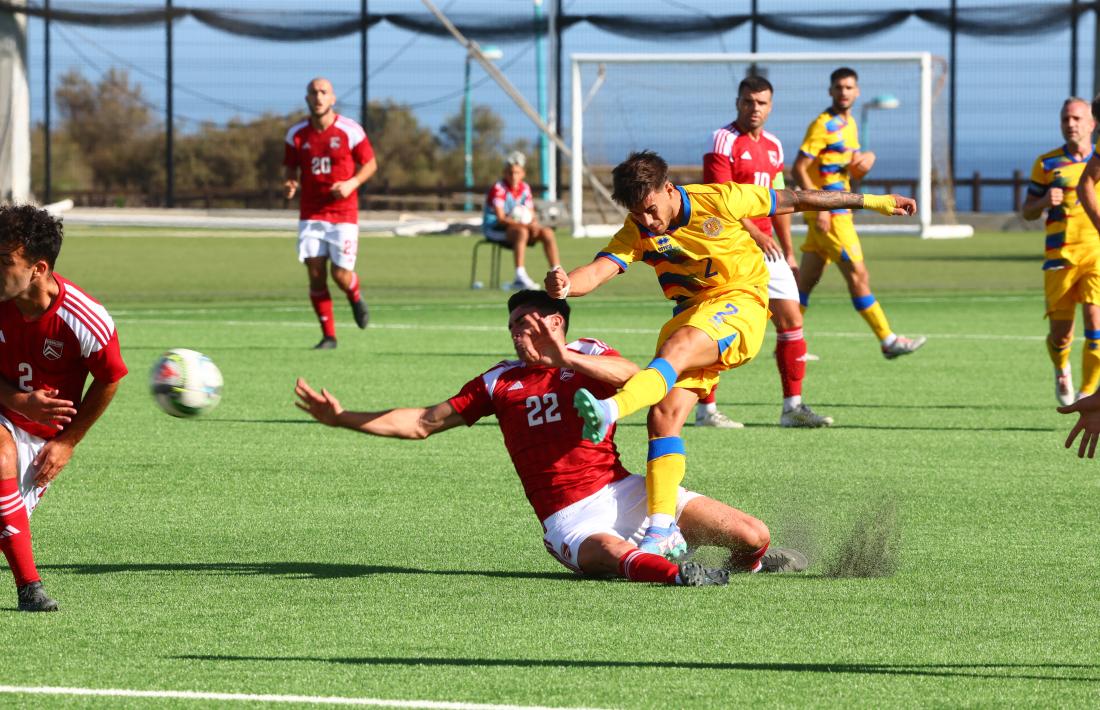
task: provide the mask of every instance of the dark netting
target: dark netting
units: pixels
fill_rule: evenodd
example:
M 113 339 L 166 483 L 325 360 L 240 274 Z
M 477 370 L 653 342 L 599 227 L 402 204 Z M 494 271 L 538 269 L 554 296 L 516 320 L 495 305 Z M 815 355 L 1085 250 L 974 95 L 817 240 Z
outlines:
M 682 17 L 678 16 L 652 16 L 646 17 L 614 15 L 599 15 L 569 16 L 562 21 L 572 24 L 586 22 L 608 33 L 634 38 L 649 39 L 664 37 L 702 36 L 723 33 L 736 28 L 751 20 L 751 15 L 742 15 L 721 16 L 707 15 Z
M 206 25 L 231 34 L 278 41 L 304 41 L 317 38 L 328 39 L 354 34 L 384 21 L 405 30 L 433 36 L 446 36 L 448 31 L 429 12 L 369 14 L 364 18 L 357 12 L 330 12 L 304 16 L 300 12 L 227 10 L 175 7 L 171 10 L 80 2 L 52 3 L 48 13 L 40 4 L 17 5 L 9 0 L 0 0 L 0 10 L 82 25 L 122 27 L 148 25 L 189 16 Z M 912 16 L 947 31 L 953 24 L 951 11 L 938 8 L 919 8 L 871 13 L 859 11 L 849 13 L 847 21 L 838 19 L 840 12 L 818 13 L 762 13 L 754 16 L 759 25 L 777 34 L 812 39 L 831 37 L 839 32 L 849 37 L 867 37 L 892 29 Z M 1067 29 L 1075 12 L 1095 11 L 1100 2 L 1082 2 L 1075 6 L 1066 2 L 1047 5 L 1024 3 L 958 9 L 953 23 L 959 34 L 981 37 L 1014 36 L 1055 33 Z M 648 15 L 563 14 L 558 21 L 563 30 L 585 22 L 608 33 L 632 38 L 677 37 L 703 37 L 725 33 L 755 19 L 751 14 L 673 16 Z M 548 18 L 536 20 L 527 15 L 513 15 L 456 13 L 451 19 L 462 33 L 475 39 L 503 41 L 528 39 L 536 28 L 548 31 Z
M 849 38 L 860 38 L 870 36 L 897 26 L 909 18 L 912 13 L 905 10 L 859 15 L 867 19 L 845 21 L 837 19 L 836 15 L 821 15 L 821 20 L 816 22 L 794 19 L 790 16 L 765 15 L 757 18 L 760 25 L 775 33 L 799 37 L 813 38 L 835 36 L 845 36 Z
M 155 9 L 91 3 L 53 4 L 48 12 L 44 8 L 30 3 L 26 6 L 14 4 L 5 0 L 0 0 L 0 10 L 26 14 L 33 17 L 48 18 L 53 21 L 88 26 L 135 27 L 164 23 L 168 19 L 177 20 L 190 14 L 189 10 L 182 8 L 174 8 L 170 11 L 163 7 Z
M 304 26 L 300 13 L 284 12 L 280 13 L 262 12 L 224 12 L 194 9 L 189 11 L 190 15 L 205 25 L 236 35 L 288 42 L 311 42 L 320 39 L 330 39 L 358 33 L 365 24 L 359 14 L 339 13 L 317 13 L 313 15 L 332 18 Z M 367 17 L 367 28 L 382 21 L 380 16 Z
M 1037 35 L 1054 33 L 1066 30 L 1072 20 L 1073 10 L 1072 5 L 1060 4 L 1047 6 L 1035 5 L 993 6 L 985 8 L 975 8 L 957 12 L 957 31 L 961 34 L 984 37 Z M 951 13 L 947 10 L 915 10 L 915 16 L 928 23 L 944 29 L 951 29 Z M 1081 3 L 1078 7 L 1078 15 L 1083 7 L 1095 8 L 1097 3 Z

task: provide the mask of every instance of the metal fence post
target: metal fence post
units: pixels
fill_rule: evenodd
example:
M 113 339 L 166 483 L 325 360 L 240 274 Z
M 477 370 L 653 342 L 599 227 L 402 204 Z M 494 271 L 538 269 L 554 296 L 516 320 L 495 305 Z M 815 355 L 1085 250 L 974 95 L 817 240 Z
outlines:
M 51 109 L 52 93 L 50 76 L 51 72 L 51 25 L 50 0 L 45 0 L 44 5 L 45 12 L 44 23 L 44 160 L 44 203 L 48 204 L 52 202 L 51 186 L 52 182 L 52 136 Z
M 173 154 L 174 132 L 173 87 L 173 45 L 172 0 L 166 0 L 165 24 L 166 28 L 166 132 L 165 136 L 166 144 L 165 164 L 166 172 L 166 183 L 165 206 L 170 208 L 174 206 L 174 158 Z

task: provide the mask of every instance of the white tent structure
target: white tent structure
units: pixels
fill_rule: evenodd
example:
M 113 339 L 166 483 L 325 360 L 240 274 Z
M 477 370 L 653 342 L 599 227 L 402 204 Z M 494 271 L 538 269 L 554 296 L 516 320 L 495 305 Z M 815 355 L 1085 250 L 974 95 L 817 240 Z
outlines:
M 26 15 L 17 15 L 11 12 L 0 12 L 0 201 L 25 202 L 30 198 L 30 103 L 26 59 Z M 25 0 L 16 0 L 15 4 L 25 4 Z

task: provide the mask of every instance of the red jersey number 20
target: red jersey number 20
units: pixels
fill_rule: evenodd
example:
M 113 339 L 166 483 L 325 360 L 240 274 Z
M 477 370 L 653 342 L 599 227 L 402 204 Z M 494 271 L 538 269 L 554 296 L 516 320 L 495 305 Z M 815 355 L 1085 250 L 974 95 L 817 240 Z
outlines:
M 331 158 L 327 156 L 316 157 L 316 156 L 311 158 L 311 171 L 312 175 L 331 174 Z

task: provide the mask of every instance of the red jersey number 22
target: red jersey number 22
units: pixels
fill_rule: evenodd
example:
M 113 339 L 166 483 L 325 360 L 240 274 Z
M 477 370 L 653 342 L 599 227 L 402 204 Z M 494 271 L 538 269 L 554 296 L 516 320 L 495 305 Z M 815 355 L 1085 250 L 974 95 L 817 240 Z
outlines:
M 533 427 L 561 420 L 561 415 L 558 411 L 558 402 L 556 393 L 551 392 L 545 394 L 541 397 L 533 396 L 528 397 L 525 402 L 529 426 Z

